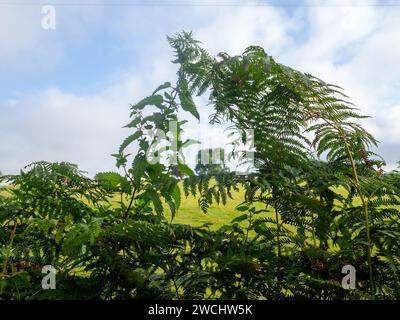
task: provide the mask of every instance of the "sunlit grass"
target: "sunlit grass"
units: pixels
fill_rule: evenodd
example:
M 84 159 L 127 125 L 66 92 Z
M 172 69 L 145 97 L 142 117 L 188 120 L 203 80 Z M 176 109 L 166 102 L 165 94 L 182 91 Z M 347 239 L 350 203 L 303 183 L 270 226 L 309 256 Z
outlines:
M 225 205 L 221 203 L 218 204 L 214 202 L 205 214 L 200 208 L 198 202 L 198 198 L 191 195 L 187 197 L 184 196 L 182 186 L 181 185 L 182 197 L 181 204 L 175 215 L 175 217 L 171 220 L 172 216 L 168 206 L 166 204 L 164 212 L 167 219 L 174 223 L 182 224 L 186 224 L 194 226 L 200 226 L 206 224 L 210 224 L 210 228 L 216 230 L 244 213 L 235 209 L 243 202 L 244 196 L 244 192 L 243 188 L 239 188 L 239 191 L 232 191 L 232 199 L 228 197 Z M 275 214 L 270 207 L 269 211 L 262 214 L 256 215 L 259 217 L 269 217 L 275 219 Z M 334 189 L 333 191 L 345 197 L 347 196 L 347 192 L 342 186 Z M 110 202 L 117 206 L 120 200 L 120 195 L 115 195 Z M 361 203 L 359 198 L 355 197 L 353 200 L 353 205 L 360 205 Z M 8 193 L 4 188 L 0 188 L 0 195 L 6 196 Z M 261 204 L 256 204 L 257 209 L 266 208 Z M 243 228 L 247 226 L 247 221 L 240 224 Z M 339 202 L 335 201 L 335 205 L 339 205 Z M 129 199 L 125 199 L 126 203 L 128 203 Z M 9 188 L 10 186 L 5 187 Z

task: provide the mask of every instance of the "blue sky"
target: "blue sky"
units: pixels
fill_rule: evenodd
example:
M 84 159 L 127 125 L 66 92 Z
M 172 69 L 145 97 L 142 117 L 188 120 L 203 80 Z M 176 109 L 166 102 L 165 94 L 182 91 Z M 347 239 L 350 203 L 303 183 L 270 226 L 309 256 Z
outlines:
M 31 1 L 37 5 L 2 5 L 0 0 L 0 135 L 2 139 L 0 146 L 0 170 L 4 173 L 15 173 L 27 163 L 38 160 L 60 161 L 64 160 L 76 163 L 91 173 L 113 169 L 114 161 L 110 156 L 129 132 L 121 128 L 128 121 L 129 105 L 150 93 L 158 84 L 175 79 L 175 67 L 170 62 L 173 57 L 165 37 L 181 30 L 191 30 L 211 53 L 225 51 L 231 54 L 239 54 L 250 44 L 260 45 L 277 60 L 303 71 L 309 72 L 329 82 L 339 84 L 363 112 L 374 117 L 364 122 L 366 126 L 381 142 L 380 152 L 388 162 L 388 169 L 392 169 L 400 158 L 400 21 L 400 6 L 384 6 L 384 2 L 362 1 L 332 1 L 333 6 L 320 5 L 323 1 L 307 1 L 304 6 L 197 6 L 208 1 L 193 1 L 192 5 L 178 6 L 110 6 L 111 1 L 86 1 L 96 5 L 82 5 L 83 1 L 61 1 L 79 5 L 57 5 L 57 1 L 46 1 L 46 4 L 55 4 L 57 24 L 55 30 L 44 30 L 41 26 L 41 1 Z M 207 125 L 208 108 L 200 99 L 199 106 L 202 117 L 201 123 L 192 120 L 187 135 L 199 135 L 204 142 L 223 143 L 218 138 L 221 130 Z M 220 0 L 216 3 L 234 3 Z M 138 1 L 119 1 L 125 3 Z M 187 4 L 191 1 L 180 1 Z

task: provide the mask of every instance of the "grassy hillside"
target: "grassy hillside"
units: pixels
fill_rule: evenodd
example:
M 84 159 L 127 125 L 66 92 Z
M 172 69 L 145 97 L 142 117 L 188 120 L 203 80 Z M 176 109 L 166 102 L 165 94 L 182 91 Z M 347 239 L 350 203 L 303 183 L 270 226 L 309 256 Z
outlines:
M 235 210 L 236 206 L 237 206 L 242 202 L 244 197 L 242 192 L 232 192 L 234 199 L 227 199 L 226 205 L 214 203 L 209 209 L 207 213 L 202 212 L 198 205 L 198 201 L 195 197 L 191 196 L 182 199 L 181 206 L 178 211 L 173 221 L 177 223 L 189 224 L 197 226 L 207 223 L 213 223 L 212 228 L 217 228 L 229 222 L 236 217 L 244 213 Z M 170 218 L 169 210 L 166 210 L 168 217 Z

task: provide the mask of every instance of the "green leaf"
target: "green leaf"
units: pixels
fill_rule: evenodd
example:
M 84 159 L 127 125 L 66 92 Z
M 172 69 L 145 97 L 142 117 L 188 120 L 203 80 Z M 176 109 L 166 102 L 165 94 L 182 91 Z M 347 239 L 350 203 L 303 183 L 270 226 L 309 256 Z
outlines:
M 179 171 L 189 176 L 193 176 L 194 174 L 193 170 L 185 164 L 183 164 L 179 162 L 178 163 L 178 167 Z
M 142 131 L 138 130 L 140 131 L 137 131 L 133 134 L 126 138 L 121 145 L 119 151 L 119 153 L 122 153 L 131 143 L 143 135 Z
M 176 207 L 175 203 L 174 202 L 170 200 L 166 200 L 166 202 L 168 205 L 170 209 L 171 213 L 172 219 L 175 217 L 177 208 Z
M 127 179 L 119 174 L 120 173 L 112 172 L 102 172 L 96 174 L 95 178 L 102 186 L 108 190 L 113 191 L 117 191 L 115 190 L 119 187 L 126 189 L 129 185 L 129 183 Z
M 124 128 L 132 128 L 137 126 L 141 121 L 140 117 L 136 117 L 138 118 L 133 119 L 128 125 L 124 126 Z
M 241 205 L 237 207 L 236 206 L 236 210 L 242 212 L 249 210 L 249 207 L 246 205 Z
M 230 222 L 232 223 L 239 223 L 248 219 L 248 215 L 246 214 L 244 214 L 240 216 L 235 218 Z
M 164 84 L 159 86 L 152 94 L 153 95 L 159 91 L 167 88 L 171 87 L 171 83 L 169 82 L 165 82 Z
M 142 110 L 145 106 L 149 105 L 160 106 L 162 106 L 161 105 L 163 101 L 163 97 L 160 95 L 153 95 L 143 99 L 138 103 L 131 108 L 136 109 Z
M 182 109 L 190 113 L 199 120 L 200 116 L 190 93 L 188 89 L 188 84 L 186 80 L 180 80 L 179 85 L 179 98 L 181 102 Z
M 151 200 L 154 206 L 154 208 L 157 214 L 162 214 L 163 210 L 163 206 L 159 196 L 156 191 L 152 190 L 147 190 L 145 194 L 146 197 L 150 200 Z
M 158 112 L 156 112 L 151 115 L 144 117 L 142 122 L 144 123 L 149 122 L 153 122 L 156 126 L 156 128 L 163 129 L 164 129 L 164 127 L 163 125 L 165 120 L 165 116 L 162 114 Z
M 139 186 L 140 184 L 141 179 L 145 171 L 148 164 L 147 159 L 146 161 L 146 156 L 142 155 L 138 156 L 140 157 L 136 157 L 132 165 L 132 169 L 131 169 L 133 176 L 134 182 L 136 186 Z
M 116 164 L 117 168 L 121 168 L 120 167 L 125 165 L 126 164 L 128 155 L 118 154 L 112 154 L 111 156 L 116 158 Z
M 180 189 L 178 185 L 175 185 L 172 191 L 172 197 L 174 200 L 176 208 L 177 210 L 180 206 L 181 202 L 181 193 Z

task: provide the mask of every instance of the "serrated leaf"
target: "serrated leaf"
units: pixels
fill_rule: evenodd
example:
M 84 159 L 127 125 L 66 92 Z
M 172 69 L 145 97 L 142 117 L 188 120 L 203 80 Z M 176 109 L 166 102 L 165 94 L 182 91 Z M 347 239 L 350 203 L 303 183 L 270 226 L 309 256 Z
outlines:
M 132 107 L 133 109 L 137 109 L 141 110 L 146 106 L 148 105 L 161 106 L 161 105 L 163 101 L 163 97 L 160 95 L 151 95 L 153 96 L 149 96 L 143 99 Z
M 126 138 L 121 145 L 119 151 L 119 153 L 122 153 L 131 143 L 137 139 L 142 136 L 143 132 L 139 130 L 140 131 L 137 131 L 133 134 Z
M 175 185 L 172 191 L 172 197 L 174 200 L 174 204 L 175 202 L 176 209 L 180 209 L 179 208 L 181 204 L 181 193 L 180 189 L 178 185 Z
M 145 156 L 141 155 L 141 156 L 135 158 L 135 159 L 132 165 L 132 169 L 131 169 L 135 185 L 138 186 L 140 185 L 140 182 L 144 172 L 145 172 L 146 168 L 148 164 L 147 160 Z
M 156 112 L 151 115 L 147 116 L 143 118 L 143 123 L 149 122 L 153 122 L 156 126 L 156 128 L 158 128 L 163 129 L 163 125 L 165 118 L 166 117 L 162 114 L 158 112 Z
M 181 80 L 178 85 L 179 87 L 179 98 L 181 103 L 182 109 L 190 113 L 199 120 L 200 116 L 190 93 L 188 89 L 188 84 L 186 80 Z
M 146 197 L 150 200 L 151 200 L 154 206 L 154 208 L 157 214 L 162 214 L 163 210 L 163 206 L 158 194 L 157 193 L 156 191 L 152 190 L 147 190 L 145 194 Z
M 130 123 L 123 127 L 126 128 L 132 128 L 137 126 L 141 121 L 142 120 L 138 117 L 134 119 L 133 119 Z
M 153 95 L 159 91 L 167 88 L 171 87 L 171 83 L 169 82 L 165 82 L 164 84 L 159 86 L 152 94 Z
M 96 180 L 105 188 L 111 191 L 116 189 L 119 186 L 125 189 L 129 186 L 129 183 L 127 179 L 119 174 L 120 173 L 112 172 L 104 172 L 96 174 L 95 179 Z

